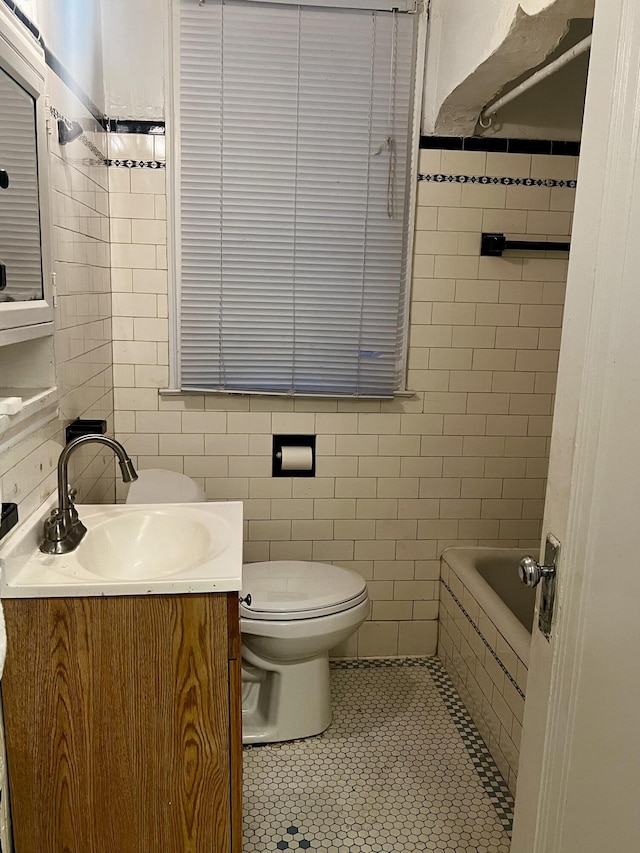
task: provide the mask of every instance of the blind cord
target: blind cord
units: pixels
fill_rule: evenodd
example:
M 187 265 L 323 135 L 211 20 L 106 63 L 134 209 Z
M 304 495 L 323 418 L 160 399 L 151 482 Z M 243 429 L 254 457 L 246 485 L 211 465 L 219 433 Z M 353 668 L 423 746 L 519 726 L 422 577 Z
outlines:
M 387 215 L 392 220 L 395 216 L 395 182 L 396 160 L 395 122 L 396 103 L 397 53 L 398 29 L 398 15 L 397 10 L 393 9 L 392 51 L 390 73 L 389 112 L 389 167 L 387 201 Z
M 298 236 L 297 231 L 298 219 L 297 215 L 298 209 L 298 189 L 300 142 L 300 87 L 302 22 L 301 17 L 302 11 L 299 5 L 297 17 L 297 58 L 296 105 L 295 152 L 294 187 L 293 234 L 292 260 L 293 264 L 293 304 L 292 308 L 293 316 L 293 339 L 291 373 L 291 384 L 292 392 L 296 391 L 296 375 L 297 365 L 296 361 L 297 347 L 296 331 L 297 271 L 297 250 Z
M 367 160 L 366 193 L 366 201 L 362 250 L 362 275 L 360 299 L 361 297 L 359 321 L 357 353 L 358 357 L 356 375 L 356 394 L 360 394 L 361 388 L 362 344 L 364 328 L 365 293 L 366 287 L 367 247 L 369 213 L 371 160 L 369 156 Z M 377 15 L 375 10 L 372 15 L 372 32 L 370 62 L 370 88 L 368 108 L 368 150 L 371 150 L 373 127 L 373 108 L 377 26 Z
M 224 188 L 224 122 L 225 78 L 223 73 L 221 79 L 220 122 L 220 186 L 219 209 L 220 257 L 220 277 L 218 323 L 218 342 L 220 373 L 220 378 L 223 387 L 227 387 L 224 339 L 223 341 L 224 327 L 223 317 L 224 309 Z M 221 67 L 224 68 L 225 40 L 224 16 L 225 4 L 220 2 L 220 23 Z
M 393 10 L 393 17 L 391 52 L 388 97 L 387 136 L 374 153 L 374 157 L 386 151 L 389 153 L 389 163 L 387 185 L 387 215 L 389 219 L 395 218 L 395 200 L 396 149 L 395 130 L 397 59 L 398 23 L 397 11 Z

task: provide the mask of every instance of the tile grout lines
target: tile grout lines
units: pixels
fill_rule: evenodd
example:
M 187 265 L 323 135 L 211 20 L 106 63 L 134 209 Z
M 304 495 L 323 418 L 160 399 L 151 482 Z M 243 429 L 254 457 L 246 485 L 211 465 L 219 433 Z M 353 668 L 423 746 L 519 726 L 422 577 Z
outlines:
M 488 795 L 493 803 L 499 818 L 506 832 L 511 835 L 513 820 L 513 799 L 502 776 L 462 701 L 455 690 L 454 686 L 441 663 L 434 660 L 427 663 L 427 667 L 437 687 L 451 717 L 459 732 L 471 759 Z
M 442 663 L 436 658 L 422 658 L 407 657 L 391 659 L 361 659 L 353 661 L 340 661 L 332 662 L 331 667 L 337 669 L 345 669 L 422 666 L 428 670 L 461 737 L 484 787 L 494 806 L 505 831 L 510 835 L 512 830 L 513 816 L 513 799 L 503 778 L 482 738 L 457 692 Z
M 519 686 L 488 641 L 486 639 L 470 615 L 459 600 L 446 581 L 441 578 L 440 581 L 445 588 L 449 593 L 456 604 L 497 663 L 514 688 L 523 700 L 525 699 L 525 694 Z
M 253 805 L 244 813 L 247 851 L 328 849 L 333 853 L 360 848 L 371 853 L 395 853 L 401 835 L 406 834 L 407 850 L 437 849 L 443 841 L 447 850 L 459 849 L 453 844 L 466 839 L 465 849 L 495 849 L 482 833 L 486 831 L 481 815 L 493 812 L 496 831 L 500 831 L 506 841 L 511 832 L 513 800 L 500 773 L 441 662 L 437 658 L 405 657 L 332 661 L 339 696 L 367 694 L 367 685 L 378 685 L 372 707 L 371 724 L 388 746 L 382 748 L 382 758 L 390 748 L 393 755 L 393 734 L 386 727 L 388 710 L 392 715 L 407 707 L 402 704 L 417 685 L 424 702 L 415 706 L 413 725 L 426 734 L 433 728 L 435 744 L 442 743 L 438 720 L 448 720 L 460 754 L 469 758 L 460 765 L 451 764 L 451 755 L 435 768 L 433 794 L 427 786 L 423 794 L 403 787 L 403 775 L 391 775 L 388 791 L 382 779 L 370 788 L 375 758 L 361 758 L 368 745 L 376 751 L 375 741 L 360 742 L 368 727 L 367 723 L 354 740 L 340 745 L 340 739 L 350 729 L 337 724 L 334 749 L 345 749 L 344 760 L 350 767 L 354 752 L 357 757 L 351 771 L 358 773 L 360 763 L 364 769 L 363 786 L 349 782 L 338 767 L 325 779 L 320 769 L 323 760 L 341 761 L 337 754 L 331 759 L 331 728 L 328 737 L 290 743 L 246 748 L 245 755 L 250 760 L 254 775 L 245 777 L 245 794 Z M 336 828 L 336 819 L 365 804 L 380 786 L 378 794 L 382 799 L 379 813 L 371 813 L 368 806 L 358 818 Z M 295 782 L 301 759 L 320 763 L 314 772 L 320 774 L 310 787 L 304 773 L 301 786 Z M 399 673 L 386 681 L 375 680 L 372 669 Z M 294 802 L 298 796 L 311 797 L 306 806 L 296 809 Z M 385 697 L 384 684 L 397 686 L 400 692 Z M 351 691 L 348 686 L 349 671 L 360 672 Z M 255 788 L 263 774 L 268 784 L 263 794 Z M 403 804 L 396 815 L 393 802 L 400 795 Z M 360 826 L 365 827 L 371 822 L 365 837 L 358 834 Z M 484 798 L 484 805 L 474 798 L 473 789 Z M 458 814 L 451 824 L 447 808 Z M 313 799 L 317 784 L 321 793 L 317 802 Z M 355 805 L 346 805 L 345 799 L 354 798 Z M 280 777 L 284 787 L 275 789 Z M 385 765 L 390 773 L 394 760 Z M 436 715 L 431 719 L 427 707 Z M 421 758 L 412 752 L 413 761 Z

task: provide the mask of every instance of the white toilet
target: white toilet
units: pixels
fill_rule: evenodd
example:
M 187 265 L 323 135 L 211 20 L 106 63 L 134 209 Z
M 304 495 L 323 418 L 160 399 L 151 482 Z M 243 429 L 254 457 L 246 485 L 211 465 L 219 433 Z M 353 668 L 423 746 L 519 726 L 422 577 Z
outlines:
M 243 743 L 270 743 L 307 737 L 318 734 L 328 728 L 332 717 L 330 693 L 328 652 L 355 632 L 368 615 L 369 605 L 366 581 L 351 569 L 317 562 L 275 561 L 243 565 L 243 590 L 241 594 L 240 619 L 242 645 Z M 157 469 L 139 470 L 138 479 L 131 484 L 126 501 L 130 504 L 206 501 L 206 496 L 201 487 L 190 478 L 180 473 Z
M 329 726 L 332 716 L 330 694 L 328 652 L 355 632 L 368 615 L 369 605 L 366 583 L 360 575 L 350 569 L 316 562 L 278 561 L 247 564 L 243 567 L 243 600 L 240 607 L 243 667 L 243 743 L 269 743 L 307 737 L 322 732 Z

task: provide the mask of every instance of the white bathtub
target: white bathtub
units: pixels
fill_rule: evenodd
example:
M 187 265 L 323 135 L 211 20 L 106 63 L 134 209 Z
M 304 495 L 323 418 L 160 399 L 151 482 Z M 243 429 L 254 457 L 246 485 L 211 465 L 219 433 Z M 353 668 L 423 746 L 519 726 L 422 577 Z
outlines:
M 529 550 L 474 547 L 454 547 L 443 552 L 441 564 L 441 603 L 438 651 L 461 696 L 510 788 L 515 792 L 524 701 L 529 659 L 535 592 L 524 587 L 518 577 L 518 562 Z
M 519 581 L 518 564 L 521 558 L 532 550 L 471 547 L 448 548 L 442 555 L 442 559 L 454 573 L 465 588 L 469 591 L 522 661 L 528 666 L 535 599 L 535 592 L 527 588 Z

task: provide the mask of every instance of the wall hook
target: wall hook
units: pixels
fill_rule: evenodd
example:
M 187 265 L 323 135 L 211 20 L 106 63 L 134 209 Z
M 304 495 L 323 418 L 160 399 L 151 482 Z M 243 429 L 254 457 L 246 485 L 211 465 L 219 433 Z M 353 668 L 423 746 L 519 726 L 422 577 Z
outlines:
M 68 123 L 62 119 L 58 119 L 57 123 L 58 131 L 58 140 L 60 145 L 65 145 L 73 141 L 83 134 L 83 128 L 76 120 Z

